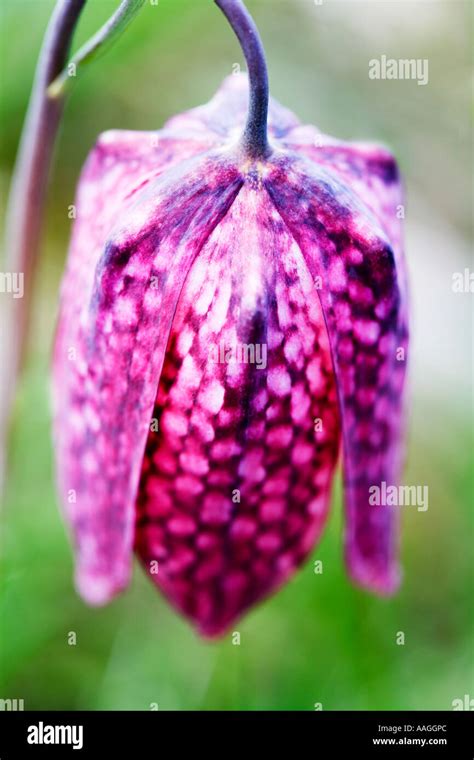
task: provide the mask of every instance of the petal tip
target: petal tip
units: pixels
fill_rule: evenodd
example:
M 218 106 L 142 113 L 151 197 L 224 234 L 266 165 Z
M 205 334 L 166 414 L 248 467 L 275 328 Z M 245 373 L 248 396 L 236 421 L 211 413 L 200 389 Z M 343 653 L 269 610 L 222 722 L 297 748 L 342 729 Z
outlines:
M 75 585 L 79 594 L 88 605 L 95 607 L 100 607 L 105 605 L 124 590 L 128 586 L 129 578 L 128 569 L 119 576 L 112 577 L 97 572 L 85 571 L 77 571 L 75 577 Z
M 351 580 L 355 585 L 375 594 L 386 597 L 391 596 L 398 591 L 401 581 L 401 571 L 397 563 L 395 562 L 388 567 L 382 567 L 378 566 L 357 554 L 357 555 L 349 551 L 346 555 L 346 564 L 349 576 Z

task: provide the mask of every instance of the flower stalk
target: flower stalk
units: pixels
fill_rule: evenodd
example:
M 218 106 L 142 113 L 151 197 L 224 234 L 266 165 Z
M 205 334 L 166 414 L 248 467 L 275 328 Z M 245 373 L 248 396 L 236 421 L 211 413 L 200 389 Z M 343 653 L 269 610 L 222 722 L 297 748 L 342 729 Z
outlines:
M 263 45 L 256 25 L 245 6 L 241 0 L 215 0 L 216 4 L 225 15 L 236 35 L 242 48 L 248 66 L 249 82 L 249 109 L 247 119 L 242 138 L 242 145 L 245 153 L 252 159 L 262 159 L 268 156 L 269 150 L 267 135 L 268 108 L 269 102 L 269 88 L 267 67 Z
M 31 305 L 32 281 L 39 250 L 46 185 L 56 136 L 63 108 L 63 98 L 50 99 L 47 94 L 47 86 L 61 71 L 66 63 L 73 34 L 86 0 L 60 0 L 56 5 L 48 26 L 37 66 L 31 97 L 20 143 L 7 206 L 4 258 L 4 271 L 21 273 L 24 284 L 23 298 L 4 301 L 2 322 L 4 331 L 0 384 L 0 434 L 2 445 L 6 437 L 10 414 L 10 408 L 14 398 L 15 383 L 23 357 Z M 3 480 L 5 465 L 3 444 L 0 465 L 0 486 Z
M 34 276 L 41 243 L 41 233 L 47 185 L 55 143 L 66 96 L 76 76 L 69 76 L 70 70 L 76 73 L 110 46 L 124 30 L 143 5 L 144 0 L 123 0 L 116 12 L 79 51 L 68 65 L 68 59 L 71 42 L 86 0 L 58 0 L 48 25 L 37 66 L 31 95 L 14 170 L 7 208 L 3 266 L 5 272 L 21 274 L 24 285 L 22 298 L 4 301 L 2 321 L 3 331 L 2 342 L 3 350 L 0 373 L 0 443 L 4 443 L 7 433 L 16 380 L 23 361 L 30 318 Z M 5 446 L 0 447 L 0 491 L 5 467 L 4 454 Z

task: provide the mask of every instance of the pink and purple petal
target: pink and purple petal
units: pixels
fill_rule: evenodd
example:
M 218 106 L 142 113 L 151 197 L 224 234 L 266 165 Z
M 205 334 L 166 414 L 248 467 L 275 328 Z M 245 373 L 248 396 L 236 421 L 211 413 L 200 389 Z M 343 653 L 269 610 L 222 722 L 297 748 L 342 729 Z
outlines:
M 346 503 L 346 557 L 350 574 L 359 584 L 381 593 L 389 593 L 397 587 L 399 580 L 397 552 L 398 546 L 398 517 L 392 506 L 369 506 L 369 487 L 383 483 L 398 484 L 401 466 L 402 434 L 401 425 L 406 362 L 407 332 L 404 281 L 397 269 L 394 251 L 374 216 L 340 180 L 335 174 L 294 154 L 275 159 L 266 186 L 277 208 L 301 249 L 312 276 L 320 282 L 319 294 L 329 335 L 340 402 L 343 444 Z
M 153 415 L 159 422 L 159 433 L 149 433 L 138 498 L 136 548 L 151 577 L 177 607 L 207 635 L 221 634 L 244 610 L 288 580 L 317 542 L 325 523 L 340 436 L 335 382 L 324 320 L 311 275 L 299 249 L 265 191 L 248 179 L 225 217 L 215 229 L 191 267 L 175 313 Z
M 87 288 L 74 290 L 70 280 L 64 292 L 54 362 L 55 431 L 60 489 L 76 545 L 76 582 L 81 593 L 90 603 L 104 603 L 126 585 L 129 577 L 135 518 L 135 499 L 152 409 L 172 320 L 181 288 L 192 262 L 209 235 L 226 213 L 241 185 L 241 180 L 231 165 L 208 158 L 187 161 L 136 193 L 131 204 L 125 200 L 122 213 L 117 209 L 118 222 L 102 247 L 97 262 L 92 262 L 93 282 L 84 277 Z M 87 257 L 88 227 L 83 238 L 76 236 L 77 252 L 71 260 Z
M 180 135 L 205 136 L 209 139 L 212 138 L 220 143 L 239 138 L 247 115 L 249 95 L 249 85 L 247 75 L 236 73 L 226 78 L 215 95 L 208 103 L 172 117 L 165 125 L 165 130 Z M 286 135 L 299 124 L 297 117 L 289 110 L 271 97 L 269 103 L 268 124 L 270 136 L 280 139 Z

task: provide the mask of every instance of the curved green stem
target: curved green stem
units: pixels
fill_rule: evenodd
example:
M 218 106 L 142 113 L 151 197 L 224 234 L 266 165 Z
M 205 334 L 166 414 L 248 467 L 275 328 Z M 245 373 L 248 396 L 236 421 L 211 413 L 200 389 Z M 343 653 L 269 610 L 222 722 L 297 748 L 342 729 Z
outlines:
M 58 0 L 48 25 L 37 66 L 31 95 L 14 170 L 6 214 L 5 249 L 2 257 L 4 274 L 22 279 L 22 298 L 3 295 L 0 304 L 3 313 L 0 319 L 0 490 L 5 466 L 5 442 L 18 373 L 23 359 L 30 316 L 34 276 L 40 245 L 42 221 L 47 184 L 55 141 L 62 114 L 67 86 L 75 77 L 67 77 L 67 63 L 71 41 L 86 0 Z M 108 47 L 125 28 L 146 0 L 123 0 L 117 11 L 92 39 L 81 48 L 74 61 L 76 66 L 87 63 Z
M 62 112 L 62 103 L 60 99 L 52 101 L 46 96 L 46 88 L 62 69 L 66 62 L 74 30 L 86 0 L 58 0 L 48 25 L 36 70 L 32 91 L 14 170 L 6 214 L 5 248 L 3 257 L 5 271 L 11 276 L 16 275 L 23 282 L 21 298 L 2 296 L 2 330 L 0 372 L 0 487 L 2 483 L 5 466 L 5 448 L 4 444 L 10 417 L 10 408 L 14 399 L 16 380 L 23 356 L 27 329 L 29 322 L 33 275 L 38 254 L 46 187 L 55 139 Z
M 90 63 L 109 49 L 130 23 L 144 4 L 145 0 L 122 0 L 121 4 L 117 10 L 95 35 L 83 45 L 59 75 L 50 84 L 47 91 L 50 98 L 56 98 L 62 96 L 70 89 L 72 80 Z

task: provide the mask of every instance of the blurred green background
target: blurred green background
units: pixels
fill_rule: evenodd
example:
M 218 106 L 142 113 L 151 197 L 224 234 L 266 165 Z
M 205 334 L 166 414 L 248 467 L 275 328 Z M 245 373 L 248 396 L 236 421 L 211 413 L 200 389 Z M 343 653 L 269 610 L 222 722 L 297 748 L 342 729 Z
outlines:
M 15 407 L 9 476 L 1 519 L 2 529 L 0 595 L 1 621 L 0 698 L 24 698 L 26 709 L 149 709 L 153 702 L 161 709 L 313 709 L 316 702 L 326 709 L 451 709 L 453 699 L 474 696 L 473 666 L 472 295 L 452 292 L 452 274 L 470 266 L 471 161 L 470 42 L 471 2 L 340 2 L 336 0 L 262 0 L 249 3 L 266 45 L 272 94 L 305 120 L 342 139 L 373 139 L 389 144 L 398 158 L 407 183 L 407 247 L 413 306 L 410 433 L 405 483 L 429 486 L 429 511 L 406 508 L 403 517 L 403 587 L 395 599 L 379 600 L 353 588 L 344 574 L 341 542 L 342 514 L 340 482 L 336 484 L 330 526 L 310 560 L 291 583 L 240 621 L 241 646 L 233 646 L 230 635 L 217 643 L 204 643 L 167 605 L 137 567 L 130 590 L 104 610 L 88 609 L 73 591 L 71 552 L 55 496 L 50 430 L 48 367 L 56 313 L 58 285 L 71 231 L 66 209 L 73 201 L 78 172 L 98 133 L 110 128 L 156 129 L 172 114 L 207 101 L 237 61 L 246 69 L 235 38 L 211 0 L 160 0 L 157 6 L 148 3 L 112 51 L 93 65 L 75 85 L 64 118 L 49 195 L 45 235 L 28 360 Z M 52 0 L 4 0 L 1 12 L 1 111 L 0 179 L 5 198 L 41 40 L 53 4 Z M 429 59 L 429 84 L 420 87 L 415 81 L 373 81 L 368 78 L 368 60 L 382 56 Z M 74 45 L 88 38 L 118 5 L 117 1 L 89 0 Z M 323 574 L 312 571 L 315 559 L 323 560 Z M 68 645 L 69 632 L 77 633 L 77 645 Z M 405 633 L 405 645 L 396 645 L 397 632 Z

